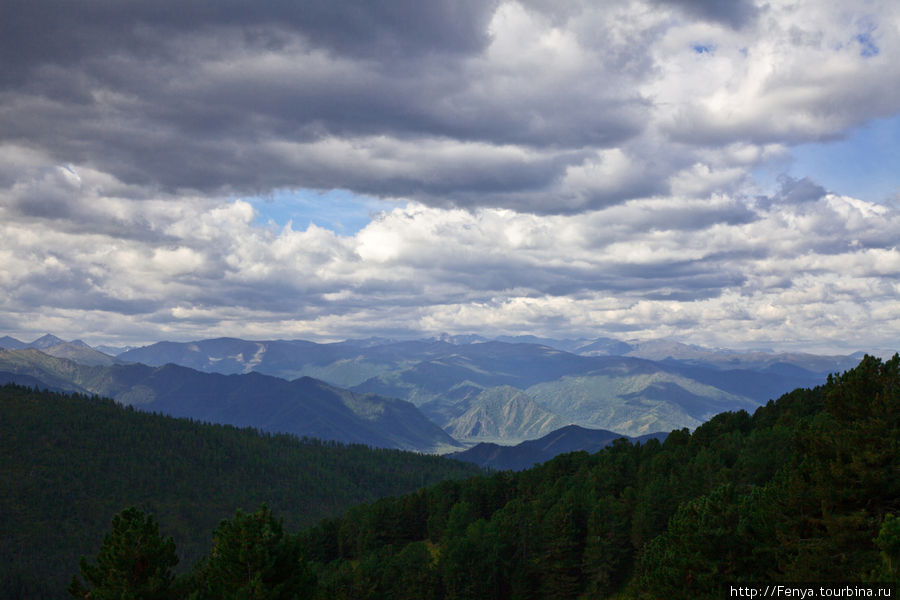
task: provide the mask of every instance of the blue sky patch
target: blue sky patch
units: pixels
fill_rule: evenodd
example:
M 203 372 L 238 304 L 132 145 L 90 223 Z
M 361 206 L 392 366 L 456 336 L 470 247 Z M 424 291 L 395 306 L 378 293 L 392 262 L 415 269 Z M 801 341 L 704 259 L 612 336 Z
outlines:
M 860 53 L 862 57 L 871 57 L 879 54 L 880 50 L 873 40 L 871 32 L 865 32 L 867 33 L 857 34 L 856 39 L 861 46 Z
M 900 115 L 890 118 L 873 120 L 866 124 L 851 131 L 842 139 L 830 142 L 819 142 L 798 145 L 792 149 L 793 160 L 787 170 L 787 174 L 796 179 L 808 177 L 831 192 L 841 195 L 846 195 L 869 201 L 884 203 L 900 199 L 900 154 L 897 142 L 900 138 Z M 783 164 L 758 167 L 753 172 L 754 178 L 770 193 L 775 187 L 777 176 L 786 169 Z
M 346 190 L 333 190 L 325 192 L 307 189 L 279 189 L 270 195 L 243 198 L 254 206 L 258 213 L 257 223 L 263 226 L 273 222 L 281 228 L 291 220 L 292 227 L 297 230 L 305 229 L 310 223 L 329 229 L 340 235 L 353 235 L 365 227 L 371 220 L 373 215 L 394 208 L 397 204 L 372 197 L 359 195 Z

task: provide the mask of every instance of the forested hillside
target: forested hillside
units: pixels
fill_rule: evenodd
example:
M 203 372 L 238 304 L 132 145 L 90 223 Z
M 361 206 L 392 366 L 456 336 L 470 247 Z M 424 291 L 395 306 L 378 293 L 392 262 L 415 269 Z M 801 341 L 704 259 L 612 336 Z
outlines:
M 307 377 L 289 381 L 256 373 L 225 375 L 202 372 L 171 364 L 155 367 L 140 364 L 88 365 L 51 356 L 35 349 L 0 350 L 0 383 L 28 383 L 26 377 L 39 381 L 43 387 L 108 397 L 148 412 L 155 412 L 207 422 L 257 428 L 263 431 L 391 448 L 428 452 L 462 448 L 460 444 L 408 402 L 353 392 Z
M 429 455 L 299 439 L 293 436 L 261 434 L 253 430 L 205 424 L 138 411 L 104 400 L 7 385 L 0 389 L 0 598 L 60 598 L 80 555 L 95 553 L 114 513 L 131 504 L 155 514 L 161 526 L 176 540 L 182 567 L 188 569 L 208 548 L 213 527 L 240 508 L 254 510 L 264 501 L 282 516 L 291 530 L 310 525 L 327 516 L 336 516 L 352 505 L 410 491 L 427 484 L 477 473 L 477 467 Z
M 386 500 L 350 511 L 343 519 L 327 522 L 300 535 L 302 546 L 317 575 L 319 598 L 600 598 L 615 595 L 626 598 L 720 598 L 724 583 L 746 581 L 863 581 L 897 579 L 900 545 L 900 521 L 893 518 L 900 509 L 900 357 L 885 363 L 868 356 L 854 369 L 812 390 L 799 389 L 754 412 L 723 413 L 694 431 L 673 431 L 662 445 L 653 439 L 640 446 L 619 442 L 596 454 L 574 453 L 518 474 L 503 473 L 465 482 L 448 482 L 397 501 Z
M 286 534 L 267 510 L 237 515 L 217 529 L 212 553 L 188 577 L 169 586 L 210 598 L 253 593 L 260 597 L 375 599 L 642 598 L 723 598 L 723 585 L 742 582 L 897 582 L 900 561 L 900 452 L 900 356 L 885 363 L 868 356 L 857 367 L 812 390 L 799 389 L 753 412 L 722 413 L 693 432 L 673 431 L 661 445 L 656 439 L 637 446 L 622 440 L 595 454 L 569 453 L 532 469 L 445 483 L 401 497 L 356 507 L 340 518 L 327 520 L 294 536 Z M 87 562 L 81 573 L 97 575 Z

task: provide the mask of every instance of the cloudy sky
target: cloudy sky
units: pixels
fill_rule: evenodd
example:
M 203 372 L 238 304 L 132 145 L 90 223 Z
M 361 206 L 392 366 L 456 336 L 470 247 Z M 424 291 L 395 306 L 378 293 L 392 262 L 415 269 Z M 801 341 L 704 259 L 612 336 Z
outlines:
M 0 332 L 28 341 L 47 331 L 96 343 L 124 344 L 221 336 L 330 340 L 377 335 L 400 337 L 439 333 L 532 334 L 559 337 L 668 338 L 710 346 L 835 351 L 900 347 L 900 5 L 894 0 L 762 0 L 524 1 L 444 0 L 254 2 L 247 0 L 4 0 L 0 13 Z

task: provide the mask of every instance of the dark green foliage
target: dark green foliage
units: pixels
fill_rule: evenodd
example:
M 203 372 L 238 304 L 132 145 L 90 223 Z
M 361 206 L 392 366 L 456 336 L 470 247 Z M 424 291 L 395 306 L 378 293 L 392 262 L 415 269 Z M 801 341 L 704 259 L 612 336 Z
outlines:
M 652 590 L 657 597 L 678 597 L 688 591 L 694 596 L 714 596 L 723 582 L 740 580 L 747 571 L 744 558 L 753 549 L 753 538 L 742 535 L 740 523 L 742 514 L 740 496 L 732 485 L 728 484 L 698 498 L 682 504 L 670 520 L 665 532 L 644 545 L 641 561 L 642 569 L 640 573 L 639 587 Z
M 879 535 L 874 539 L 876 546 L 882 551 L 883 564 L 873 572 L 873 580 L 878 581 L 888 581 L 900 583 L 900 519 L 890 513 L 885 516 L 879 531 Z
M 599 498 L 593 505 L 588 519 L 584 553 L 582 557 L 582 570 L 584 574 L 586 591 L 590 597 L 604 597 L 621 584 L 625 573 L 627 573 L 631 561 L 632 549 L 630 542 L 630 518 L 627 505 L 624 500 L 608 495 Z
M 690 589 L 690 597 L 716 597 L 716 584 L 743 579 L 793 581 L 860 581 L 891 577 L 890 561 L 879 564 L 879 548 L 884 559 L 890 533 L 879 539 L 879 527 L 891 531 L 890 513 L 900 504 L 900 357 L 885 362 L 866 356 L 856 369 L 828 379 L 827 385 L 811 390 L 793 392 L 757 411 L 743 450 L 734 461 L 728 484 L 681 505 L 664 534 L 651 541 L 642 551 L 636 588 L 650 591 L 650 596 L 680 597 L 678 590 Z M 780 466 L 766 464 L 760 440 L 774 442 Z
M 587 519 L 586 515 L 586 503 L 574 489 L 558 500 L 544 516 L 542 538 L 546 541 L 543 554 L 540 561 L 540 571 L 543 584 L 543 597 L 550 599 L 563 599 L 576 597 L 584 587 L 584 578 L 582 572 L 582 557 L 585 545 Z
M 246 600 L 283 600 L 311 597 L 314 587 L 314 576 L 310 573 L 295 541 L 284 533 L 282 522 L 276 519 L 264 504 L 256 513 L 246 514 L 239 510 L 232 520 L 222 522 L 213 534 L 213 545 L 210 555 L 195 570 L 195 581 L 193 585 L 199 590 L 199 598 Z
M 622 440 L 595 454 L 571 453 L 529 470 L 447 483 L 409 497 L 358 507 L 326 527 L 341 532 L 342 561 L 313 561 L 321 582 L 343 577 L 345 586 L 366 581 L 384 598 L 399 594 L 403 573 L 377 577 L 362 566 L 391 547 L 392 557 L 415 544 L 426 545 L 437 558 L 440 598 L 722 598 L 721 584 L 728 581 L 884 581 L 896 576 L 899 543 L 897 520 L 887 515 L 900 509 L 898 451 L 900 407 L 898 357 L 884 363 L 868 356 L 859 367 L 811 390 L 797 390 L 749 414 L 742 411 L 720 414 L 692 433 L 687 430 L 673 431 L 662 445 L 654 439 L 639 447 Z M 311 554 L 316 544 L 330 545 L 325 524 L 299 536 Z M 427 524 L 420 538 L 414 539 L 421 526 L 382 530 L 372 525 L 423 521 Z M 420 550 L 420 570 L 405 573 L 436 577 Z M 390 546 L 370 543 L 380 538 Z
M 77 598 L 97 600 L 166 600 L 174 597 L 173 583 L 174 577 L 172 570 L 178 562 L 174 540 L 160 536 L 158 525 L 151 515 L 145 515 L 136 508 L 132 507 L 113 517 L 111 533 L 105 536 L 95 565 L 82 558 L 80 562 L 80 572 L 84 582 L 76 576 L 69 587 L 70 594 Z
M 867 356 L 858 367 L 812 390 L 798 390 L 749 414 L 723 413 L 695 431 L 673 431 L 662 445 L 656 439 L 639 446 L 620 440 L 596 454 L 571 453 L 520 473 L 503 472 L 462 481 L 450 481 L 397 498 L 354 507 L 341 518 L 326 520 L 294 536 L 286 535 L 268 511 L 236 517 L 218 528 L 213 549 L 189 583 L 195 595 L 209 594 L 210 566 L 245 547 L 263 557 L 239 572 L 224 571 L 215 597 L 278 597 L 241 595 L 241 591 L 276 589 L 247 585 L 273 572 L 286 581 L 305 582 L 295 593 L 316 598 L 536 599 L 551 598 L 720 598 L 725 581 L 896 581 L 900 549 L 900 452 L 900 356 L 885 363 Z
M 209 548 L 211 532 L 222 519 L 231 517 L 238 508 L 254 510 L 264 503 L 285 520 L 285 528 L 291 532 L 338 514 L 359 503 L 408 492 L 439 481 L 479 473 L 477 467 L 434 456 L 297 438 L 155 415 L 123 407 L 111 401 L 9 385 L 0 389 L 0 598 L 58 598 L 63 594 L 81 555 L 95 556 L 111 516 L 130 504 L 156 516 L 161 528 L 176 540 L 180 570 L 188 570 Z

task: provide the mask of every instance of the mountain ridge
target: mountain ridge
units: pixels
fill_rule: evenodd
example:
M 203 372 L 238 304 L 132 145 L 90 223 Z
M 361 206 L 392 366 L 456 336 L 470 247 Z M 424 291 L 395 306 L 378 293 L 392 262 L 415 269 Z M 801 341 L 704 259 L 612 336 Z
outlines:
M 446 456 L 456 459 L 474 463 L 483 468 L 520 471 L 550 460 L 559 455 L 577 451 L 596 452 L 620 439 L 626 440 L 630 443 L 642 443 L 650 439 L 665 440 L 668 432 L 659 432 L 633 437 L 606 430 L 585 428 L 574 424 L 570 424 L 555 430 L 539 438 L 525 441 L 515 445 L 501 445 L 490 442 L 483 442 L 464 451 L 451 453 Z
M 640 342 L 607 338 L 558 340 L 527 335 L 504 336 L 491 340 L 480 335 L 441 335 L 430 338 L 410 340 L 372 338 L 325 343 L 302 340 L 243 340 L 232 336 L 185 342 L 164 341 L 123 352 L 111 360 L 161 366 L 171 362 L 206 373 L 237 374 L 259 373 L 291 381 L 308 375 L 339 388 L 405 400 L 415 405 L 449 434 L 470 444 L 485 441 L 512 443 L 539 436 L 568 423 L 615 431 L 634 436 L 656 431 L 695 427 L 721 410 L 749 410 L 793 388 L 813 386 L 830 372 L 837 372 L 856 363 L 855 358 L 791 353 L 746 352 L 706 348 L 665 339 Z M 109 364 L 111 359 L 72 344 L 53 346 L 45 351 L 90 365 Z M 519 390 L 499 401 L 503 387 Z
M 402 400 L 348 391 L 308 377 L 289 381 L 257 373 L 226 375 L 202 372 L 172 364 L 155 367 L 135 363 L 106 366 L 88 366 L 48 355 L 34 349 L 0 351 L 0 379 L 4 373 L 32 377 L 55 389 L 107 396 L 140 409 L 209 422 L 254 427 L 263 431 L 292 433 L 296 435 L 383 447 L 429 451 L 461 446 L 454 439 L 429 420 L 414 406 Z

